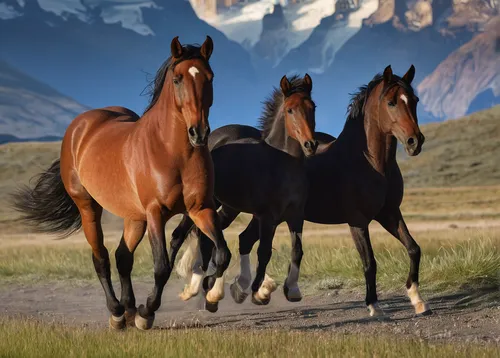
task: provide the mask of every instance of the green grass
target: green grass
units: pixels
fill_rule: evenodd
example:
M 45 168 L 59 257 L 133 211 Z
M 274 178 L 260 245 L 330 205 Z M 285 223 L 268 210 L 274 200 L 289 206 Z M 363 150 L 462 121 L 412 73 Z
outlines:
M 359 335 L 342 335 L 333 333 L 317 332 L 303 333 L 268 330 L 260 331 L 228 331 L 203 329 L 155 330 L 148 332 L 129 330 L 125 332 L 115 332 L 85 328 L 76 328 L 53 324 L 43 324 L 36 321 L 26 320 L 0 319 L 0 355 L 7 357 L 118 357 L 126 356 L 139 357 L 286 357 L 294 356 L 319 357 L 486 357 L 492 357 L 498 354 L 498 346 L 481 346 L 473 344 L 433 344 L 415 339 L 394 338 L 381 336 L 371 337 Z
M 440 292 L 461 289 L 471 289 L 483 287 L 500 287 L 500 229 L 480 230 L 451 230 L 420 233 L 416 238 L 420 245 L 423 253 L 420 278 L 423 290 Z M 58 241 L 45 244 L 10 246 L 0 247 L 0 282 L 24 282 L 64 280 L 85 280 L 96 281 L 90 249 L 85 243 L 73 244 Z M 304 256 L 301 268 L 301 283 L 304 287 L 327 288 L 332 285 L 344 288 L 364 288 L 364 278 L 359 256 L 350 237 L 338 235 L 334 238 L 320 237 L 304 238 Z M 404 287 L 409 269 L 409 257 L 401 244 L 387 234 L 373 234 L 372 240 L 378 267 L 377 281 L 380 290 L 398 290 Z M 284 280 L 290 257 L 289 237 L 279 236 L 275 240 L 272 260 L 268 267 L 268 273 L 280 283 Z M 133 276 L 137 278 L 153 278 L 153 267 L 151 254 L 147 239 L 139 247 L 135 257 Z M 237 243 L 234 237 L 228 237 L 229 244 L 234 256 L 228 271 L 228 278 L 233 277 L 238 266 Z M 113 276 L 117 277 L 112 250 Z M 256 263 L 256 255 L 254 251 L 252 263 Z M 107 246 L 116 248 L 116 242 Z

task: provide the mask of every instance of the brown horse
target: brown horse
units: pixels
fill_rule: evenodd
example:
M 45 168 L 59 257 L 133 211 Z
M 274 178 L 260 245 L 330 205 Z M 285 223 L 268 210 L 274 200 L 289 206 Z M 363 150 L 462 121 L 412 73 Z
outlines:
M 419 129 L 416 110 L 418 100 L 411 86 L 416 71 L 413 65 L 402 78 L 393 74 L 389 65 L 382 75 L 377 75 L 367 86 L 361 87 L 360 91 L 354 95 L 350 104 L 348 118 L 344 128 L 337 140 L 327 143 L 320 139 L 331 140 L 327 136 L 323 139 L 316 132 L 316 138 L 321 140 L 315 156 L 306 161 L 309 185 L 308 196 L 305 209 L 305 220 L 321 224 L 349 224 L 352 236 L 363 263 L 366 283 L 366 302 L 371 316 L 383 315 L 383 311 L 379 308 L 376 290 L 376 263 L 370 241 L 368 226 L 373 219 L 377 221 L 406 247 L 410 260 L 410 270 L 406 285 L 408 295 L 417 315 L 425 315 L 433 313 L 428 304 L 421 298 L 418 288 L 419 267 L 421 254 L 420 248 L 409 232 L 399 208 L 402 201 L 404 185 L 402 176 L 396 160 L 397 139 L 401 142 L 409 155 L 414 156 L 420 153 L 425 138 Z M 258 237 L 258 226 L 254 217 L 244 232 L 248 238 Z M 225 139 L 234 141 L 242 138 L 234 135 Z M 188 266 L 190 257 L 186 254 L 186 261 L 182 263 Z M 234 134 L 258 135 L 244 132 Z
M 127 108 L 111 107 L 88 111 L 77 117 L 69 126 L 63 139 L 60 159 L 38 178 L 35 188 L 25 188 L 15 195 L 15 207 L 24 214 L 24 219 L 41 232 L 58 233 L 67 236 L 82 226 L 86 237 L 92 249 L 94 266 L 105 293 L 108 308 L 111 313 L 110 326 L 119 329 L 134 323 L 140 329 L 148 329 L 152 327 L 156 310 L 160 307 L 162 292 L 172 270 L 167 253 L 165 235 L 165 223 L 175 214 L 186 212 L 196 224 L 216 245 L 216 281 L 222 281 L 231 256 L 219 226 L 213 200 L 214 173 L 210 154 L 206 145 L 209 132 L 208 114 L 213 100 L 213 74 L 209 62 L 213 49 L 212 39 L 208 37 L 202 46 L 182 46 L 176 36 L 171 43 L 171 56 L 157 72 L 150 104 L 141 118 Z M 141 305 L 137 313 L 131 279 L 134 252 L 147 228 L 153 255 L 155 284 L 145 306 Z M 117 300 L 112 286 L 108 251 L 104 245 L 101 217 L 103 208 L 124 219 L 124 233 L 115 255 L 122 288 L 121 301 Z M 215 303 L 223 298 L 222 283 L 207 293 L 207 301 Z

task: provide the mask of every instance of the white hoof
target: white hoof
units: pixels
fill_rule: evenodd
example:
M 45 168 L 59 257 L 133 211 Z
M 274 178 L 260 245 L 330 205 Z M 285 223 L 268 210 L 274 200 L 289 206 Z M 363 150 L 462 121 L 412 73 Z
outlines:
M 135 323 L 136 327 L 140 330 L 148 330 L 152 328 L 154 320 L 154 315 L 147 318 L 147 319 L 139 315 L 141 314 L 136 314 L 135 319 Z
M 383 310 L 379 307 L 378 303 L 374 303 L 369 305 L 368 306 L 369 313 L 371 317 L 380 317 L 385 316 L 385 314 Z

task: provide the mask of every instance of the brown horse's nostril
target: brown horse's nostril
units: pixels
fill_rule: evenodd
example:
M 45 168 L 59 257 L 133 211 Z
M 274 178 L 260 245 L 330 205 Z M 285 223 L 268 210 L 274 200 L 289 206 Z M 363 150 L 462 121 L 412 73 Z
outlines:
M 311 149 L 311 142 L 310 141 L 306 141 L 304 145 L 306 149 Z
M 195 127 L 193 126 L 188 129 L 188 134 L 189 132 L 190 137 L 197 137 L 197 132 Z
M 412 146 L 414 146 L 416 143 L 416 139 L 414 137 L 410 137 L 409 139 L 408 137 L 407 144 L 407 145 Z

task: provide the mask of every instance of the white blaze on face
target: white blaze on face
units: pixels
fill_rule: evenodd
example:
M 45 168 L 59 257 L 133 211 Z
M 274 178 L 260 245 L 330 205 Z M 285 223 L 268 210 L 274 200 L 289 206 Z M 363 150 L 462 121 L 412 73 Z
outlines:
M 188 72 L 192 75 L 193 78 L 197 77 L 196 76 L 199 72 L 199 71 L 196 67 L 192 66 L 194 67 L 189 68 Z
M 408 99 L 406 95 L 404 94 L 403 93 L 400 97 L 403 102 L 407 105 L 408 103 Z

